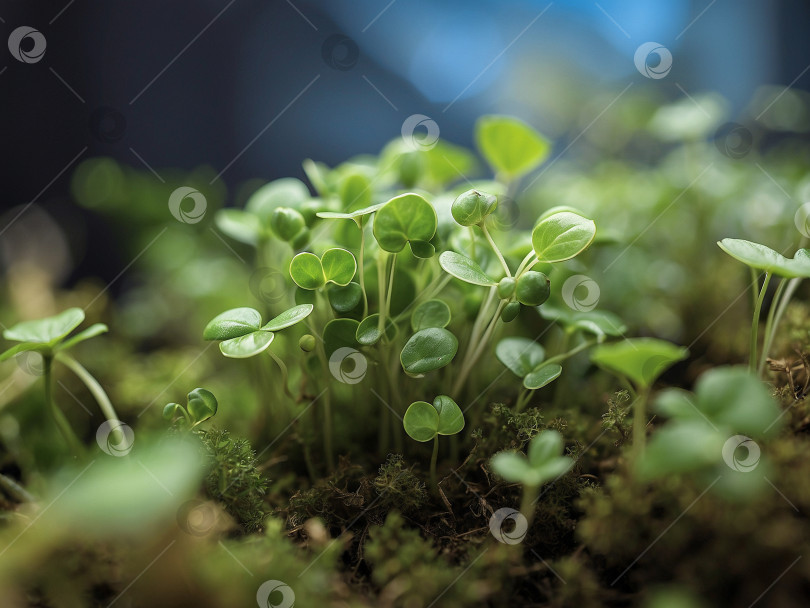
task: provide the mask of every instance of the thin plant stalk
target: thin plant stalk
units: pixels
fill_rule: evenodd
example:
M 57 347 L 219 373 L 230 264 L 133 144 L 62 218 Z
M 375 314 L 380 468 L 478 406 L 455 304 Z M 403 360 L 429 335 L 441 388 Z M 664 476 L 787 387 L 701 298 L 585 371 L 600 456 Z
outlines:
M 770 334 L 766 326 L 765 346 L 760 365 L 759 373 L 762 374 L 767 357 L 767 353 L 770 352 L 770 349 L 783 315 L 794 293 L 802 281 L 801 276 L 788 281 L 787 286 L 778 304 L 775 299 L 771 310 L 776 309 L 770 329 Z
M 85 385 L 94 397 L 107 420 L 113 421 L 118 420 L 117 414 L 107 394 L 94 376 L 76 360 L 68 354 L 63 352 L 56 355 L 56 359 L 62 363 L 72 371 Z
M 761 308 L 772 274 L 768 272 L 766 272 L 764 281 L 754 308 L 751 332 L 749 365 L 749 369 L 752 373 L 756 372 L 757 366 L 758 327 Z
M 434 491 L 438 491 L 437 474 L 437 464 L 439 448 L 439 438 L 438 433 L 434 438 L 433 450 L 430 465 L 430 477 L 431 485 Z
M 646 407 L 650 389 L 646 387 L 640 388 L 633 404 L 634 415 L 633 430 L 633 459 L 637 463 L 643 455 L 645 450 L 647 421 L 646 416 Z
M 365 286 L 364 265 L 365 237 L 365 229 L 362 222 L 358 224 L 360 228 L 360 242 L 358 266 L 359 277 L 358 277 L 363 299 L 363 318 L 368 317 L 368 299 Z
M 534 518 L 536 501 L 539 488 L 536 486 L 524 486 L 520 508 L 520 512 L 526 520 L 527 525 L 531 525 Z
M 52 366 L 53 358 L 50 356 L 43 356 L 43 378 L 45 385 L 45 398 L 47 406 L 51 413 L 56 425 L 75 457 L 80 457 L 82 453 L 82 446 L 71 427 L 66 417 L 53 400 L 52 389 Z
M 282 376 L 282 384 L 284 393 L 291 399 L 295 400 L 296 398 L 290 390 L 288 384 L 288 380 L 289 376 L 288 369 L 285 363 L 276 355 L 272 351 L 268 350 L 266 351 L 269 355 L 275 362 L 279 368 Z
M 490 234 L 483 221 L 480 226 L 483 233 L 490 246 L 497 257 L 505 273 L 506 277 L 512 277 L 511 272 L 501 252 L 495 243 Z

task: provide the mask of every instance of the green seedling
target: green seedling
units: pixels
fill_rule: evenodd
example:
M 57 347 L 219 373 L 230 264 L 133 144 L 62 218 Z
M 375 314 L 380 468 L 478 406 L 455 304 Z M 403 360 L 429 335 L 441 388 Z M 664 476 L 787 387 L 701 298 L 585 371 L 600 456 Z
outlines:
M 4 331 L 3 338 L 21 343 L 0 354 L 0 362 L 23 352 L 35 352 L 42 356 L 46 404 L 51 413 L 58 428 L 75 455 L 81 454 L 82 446 L 66 418 L 53 399 L 52 390 L 52 366 L 54 361 L 59 361 L 74 372 L 94 396 L 107 420 L 116 421 L 118 417 L 108 396 L 96 379 L 75 359 L 66 352 L 72 347 L 84 341 L 108 331 L 107 325 L 99 323 L 95 324 L 72 336 L 68 337 L 85 319 L 84 310 L 77 308 L 70 308 L 54 316 L 42 319 L 21 322 Z
M 495 353 L 500 362 L 508 368 L 515 375 L 523 380 L 524 391 L 518 400 L 516 406 L 516 411 L 522 411 L 534 391 L 548 385 L 559 377 L 562 372 L 562 368 L 558 363 L 545 361 L 545 349 L 535 341 L 525 338 L 514 337 L 502 339 L 496 347 Z
M 810 276 L 810 251 L 806 249 L 799 249 L 792 258 L 787 258 L 767 246 L 744 240 L 727 238 L 718 242 L 718 246 L 732 257 L 742 262 L 750 268 L 753 293 L 753 314 L 750 340 L 749 369 L 762 375 L 773 339 L 787 305 L 802 279 Z M 758 360 L 758 331 L 762 304 L 772 276 L 779 276 L 780 280 L 773 298 L 766 323 L 761 356 Z M 761 288 L 758 284 L 758 270 L 765 273 Z
M 636 462 L 643 455 L 646 438 L 646 407 L 651 388 L 659 376 L 670 367 L 688 356 L 688 350 L 666 341 L 650 338 L 636 338 L 614 343 L 598 345 L 591 353 L 591 359 L 598 366 L 614 374 L 623 381 L 634 396 L 633 449 Z
M 302 304 L 290 308 L 263 325 L 261 315 L 258 311 L 252 308 L 244 307 L 232 309 L 222 313 L 210 321 L 204 330 L 203 335 L 204 340 L 220 340 L 220 350 L 224 356 L 232 358 L 247 358 L 265 352 L 273 341 L 276 332 L 294 325 L 303 320 L 311 314 L 314 307 L 310 304 Z M 271 352 L 272 358 L 277 359 Z
M 771 397 L 767 388 L 755 375 L 741 367 L 719 367 L 706 372 L 697 381 L 694 393 L 678 389 L 666 389 L 659 394 L 654 403 L 655 410 L 670 420 L 653 435 L 643 459 L 636 463 L 638 474 L 645 480 L 675 474 L 707 472 L 713 477 L 722 474 L 720 489 L 732 492 L 753 490 L 748 484 L 756 485 L 763 480 L 761 476 L 733 475 L 732 470 L 747 472 L 765 464 L 750 453 L 754 446 L 748 441 L 774 436 L 783 425 L 780 409 Z M 740 447 L 749 449 L 741 463 L 735 450 Z M 736 437 L 741 438 L 737 443 L 732 440 Z
M 564 447 L 563 438 L 557 431 L 545 430 L 532 439 L 528 446 L 527 455 L 516 452 L 500 452 L 490 460 L 492 469 L 505 480 L 514 483 L 519 483 L 524 487 L 520 511 L 529 524 L 532 522 L 539 489 L 545 484 L 559 478 L 570 470 L 574 463 L 570 457 L 561 455 Z
M 201 388 L 196 388 L 187 394 L 187 402 L 185 407 L 177 403 L 170 403 L 165 406 L 163 410 L 163 418 L 170 421 L 182 420 L 190 430 L 217 414 L 218 404 L 216 397 L 208 390 Z
M 538 166 L 548 157 L 551 147 L 549 141 L 518 119 L 505 116 L 485 116 L 478 120 L 476 126 L 476 142 L 483 155 L 496 174 L 509 181 L 526 174 Z
M 403 426 L 406 433 L 413 439 L 420 442 L 434 441 L 430 467 L 430 473 L 431 483 L 434 489 L 438 488 L 436 471 L 439 445 L 438 439 L 440 435 L 455 435 L 463 430 L 465 422 L 463 413 L 455 401 L 446 395 L 438 395 L 431 404 L 424 401 L 416 401 L 409 406 L 403 418 Z

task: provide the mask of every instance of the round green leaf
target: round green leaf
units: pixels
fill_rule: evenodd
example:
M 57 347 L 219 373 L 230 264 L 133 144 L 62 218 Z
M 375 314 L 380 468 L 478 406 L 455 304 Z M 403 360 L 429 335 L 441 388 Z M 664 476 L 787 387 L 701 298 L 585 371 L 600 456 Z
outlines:
M 528 306 L 540 306 L 547 300 L 550 294 L 550 282 L 548 278 L 544 273 L 535 271 L 527 271 L 521 275 L 517 281 L 515 295 L 517 300 L 522 304 Z
M 487 216 L 494 212 L 497 207 L 497 198 L 493 195 L 480 192 L 472 188 L 458 196 L 452 204 L 451 211 L 453 217 L 457 223 L 463 226 L 471 226 L 480 224 Z
M 513 483 L 520 483 L 529 478 L 530 472 L 530 468 L 525 456 L 511 451 L 503 451 L 494 455 L 490 462 L 493 471 L 502 478 L 507 481 Z
M 327 281 L 343 286 L 348 285 L 356 273 L 357 265 L 354 255 L 348 250 L 340 248 L 332 248 L 324 252 L 321 259 L 321 263 L 323 275 Z
M 538 343 L 530 339 L 521 337 L 509 337 L 501 340 L 496 346 L 495 353 L 498 360 L 517 376 L 523 378 L 539 366 L 544 359 L 545 353 L 544 348 Z
M 558 378 L 562 372 L 562 367 L 557 364 L 551 364 L 542 366 L 530 372 L 524 377 L 523 384 L 525 388 L 533 390 L 539 389 L 547 385 Z
M 547 158 L 551 147 L 549 141 L 524 122 L 512 117 L 490 115 L 481 117 L 476 123 L 475 132 L 476 144 L 484 157 L 496 173 L 501 173 L 511 179 L 527 173 L 537 167 Z
M 278 331 L 296 324 L 311 314 L 314 308 L 313 304 L 301 304 L 288 309 L 271 320 L 260 329 L 266 331 Z
M 284 206 L 294 208 L 298 208 L 302 203 L 310 198 L 310 193 L 306 185 L 296 178 L 282 178 L 271 182 L 260 188 L 249 198 L 245 207 L 246 211 L 259 217 L 265 225 L 269 225 L 272 213 L 276 208 Z
M 432 405 L 424 401 L 418 401 L 411 404 L 408 408 L 403 418 L 403 425 L 406 432 L 412 439 L 421 442 L 426 442 L 431 440 L 438 434 L 439 420 L 439 414 L 436 408 Z
M 371 183 L 367 177 L 360 173 L 351 173 L 339 184 L 339 194 L 341 201 L 342 208 L 348 210 L 361 209 L 370 205 L 372 193 Z
M 438 413 L 438 420 L 437 433 L 441 435 L 453 435 L 458 433 L 464 428 L 465 424 L 463 413 L 454 400 L 448 396 L 444 395 L 439 395 L 434 399 L 433 406 Z
M 335 311 L 342 314 L 347 313 L 357 307 L 362 298 L 362 290 L 359 284 L 355 282 L 350 282 L 347 286 L 342 286 L 334 284 L 329 287 L 327 294 L 330 304 Z
M 477 263 L 464 255 L 451 251 L 445 251 L 439 257 L 439 262 L 442 268 L 451 275 L 465 282 L 482 286 L 492 286 L 497 284 L 495 280 L 489 277 Z
M 263 233 L 260 219 L 257 216 L 238 209 L 221 209 L 216 212 L 214 220 L 217 227 L 222 233 L 231 238 L 240 242 L 255 246 L 262 237 Z
M 565 211 L 553 214 L 542 220 L 535 226 L 532 232 L 532 245 L 538 259 L 542 262 L 553 263 L 573 258 L 589 246 L 596 234 L 596 227 L 594 222 L 577 214 Z
M 687 349 L 662 340 L 651 338 L 635 338 L 609 344 L 603 344 L 595 347 L 591 354 L 592 361 L 602 368 L 619 375 L 627 377 L 639 386 L 646 388 L 652 385 L 661 373 L 677 362 L 685 359 L 688 355 Z
M 163 409 L 162 415 L 164 419 L 168 420 L 172 420 L 178 412 L 183 409 L 181 405 L 177 403 L 168 403 Z
M 226 340 L 243 336 L 260 329 L 261 321 L 261 316 L 259 312 L 252 308 L 242 307 L 229 310 L 222 313 L 210 321 L 204 330 L 203 337 L 206 340 Z
M 356 337 L 357 341 L 363 345 L 372 345 L 377 343 L 381 337 L 381 333 L 379 329 L 379 314 L 375 313 L 362 320 L 357 328 Z M 386 321 L 386 335 L 389 340 L 393 339 L 396 335 L 397 331 L 396 326 L 389 317 Z
M 374 236 L 382 249 L 391 253 L 398 253 L 410 241 L 430 241 L 435 234 L 438 222 L 436 212 L 432 205 L 419 194 L 409 193 L 392 198 L 381 208 L 377 212 L 374 218 L 373 229 Z
M 414 332 L 431 327 L 437 327 L 444 328 L 451 322 L 451 312 L 449 307 L 444 301 L 437 299 L 431 299 L 417 306 L 411 317 L 411 326 Z
M 273 231 L 281 240 L 287 241 L 291 241 L 306 227 L 304 217 L 298 210 L 287 207 L 279 207 L 273 210 L 270 220 L 270 225 Z
M 202 388 L 195 388 L 187 395 L 187 411 L 191 416 L 195 424 L 202 422 L 216 414 L 218 406 L 217 400 L 211 392 Z
M 28 342 L 54 345 L 65 337 L 85 319 L 84 311 L 79 308 L 70 308 L 54 316 L 36 320 L 24 321 L 16 324 L 3 332 L 3 337 L 8 340 L 23 342 Z
M 248 358 L 260 353 L 267 349 L 273 340 L 275 334 L 271 332 L 258 330 L 254 332 L 224 341 L 220 343 L 220 350 L 224 356 L 232 358 Z
M 400 357 L 403 368 L 408 374 L 423 374 L 443 367 L 452 361 L 458 349 L 458 341 L 452 333 L 443 328 L 428 328 L 416 332 L 408 341 L 403 348 Z
M 291 262 L 290 267 L 290 274 L 292 279 L 301 289 L 314 290 L 324 285 L 326 281 L 320 259 L 314 254 L 307 252 L 303 252 L 296 255 Z
M 731 256 L 749 266 L 755 269 L 763 270 L 786 278 L 805 277 L 810 277 L 810 255 L 807 249 L 799 249 L 792 259 L 786 258 L 774 250 L 764 245 L 740 239 L 733 239 L 727 238 L 718 242 L 718 246 Z
M 325 325 L 322 336 L 324 344 L 324 348 L 327 359 L 331 357 L 334 352 L 341 348 L 347 347 L 355 349 L 359 346 L 356 336 L 359 324 L 358 321 L 351 319 L 333 319 Z

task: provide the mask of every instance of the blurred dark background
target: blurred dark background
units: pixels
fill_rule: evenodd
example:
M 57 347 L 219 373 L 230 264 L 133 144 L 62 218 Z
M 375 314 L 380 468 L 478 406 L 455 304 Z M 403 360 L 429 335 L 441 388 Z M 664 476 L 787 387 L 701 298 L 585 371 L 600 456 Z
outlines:
M 0 1 L 0 30 L 5 41 L 18 26 L 30 26 L 43 34 L 48 48 L 41 60 L 25 64 L 4 47 L 0 53 L 0 136 L 2 140 L 3 210 L 36 201 L 67 221 L 79 210 L 70 202 L 70 176 L 82 159 L 105 155 L 143 170 L 211 168 L 228 189 L 230 203 L 237 185 L 253 178 L 303 177 L 300 161 L 311 157 L 333 165 L 357 153 L 375 153 L 399 133 L 404 119 L 417 112 L 434 118 L 446 140 L 470 146 L 473 120 L 482 113 L 510 113 L 521 117 L 555 140 L 555 153 L 577 154 L 565 144 L 576 136 L 577 108 L 587 107 L 598 94 L 618 95 L 628 84 L 655 88 L 655 95 L 670 100 L 713 90 L 729 100 L 732 115 L 743 110 L 761 86 L 771 84 L 808 89 L 810 3 L 800 0 L 600 0 L 447 1 L 403 0 L 143 0 L 135 3 L 118 0 Z M 108 277 L 120 271 L 121 261 L 104 254 L 110 247 L 99 218 L 87 218 L 84 228 L 94 233 L 80 270 Z M 663 80 L 644 79 L 633 64 L 635 49 L 649 40 L 662 44 L 673 53 L 672 72 Z M 584 115 L 595 116 L 604 103 Z

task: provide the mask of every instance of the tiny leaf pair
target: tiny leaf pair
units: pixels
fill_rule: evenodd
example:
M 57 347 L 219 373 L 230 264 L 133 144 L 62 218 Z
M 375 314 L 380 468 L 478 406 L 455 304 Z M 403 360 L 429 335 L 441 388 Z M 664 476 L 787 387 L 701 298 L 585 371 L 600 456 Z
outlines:
M 352 281 L 357 269 L 357 263 L 355 257 L 350 251 L 339 248 L 333 248 L 325 251 L 321 258 L 312 253 L 304 252 L 297 254 L 293 259 L 290 265 L 290 275 L 293 281 L 301 288 L 307 290 L 315 290 L 330 282 L 340 286 L 346 286 Z
M 545 352 L 543 347 L 536 342 L 527 338 L 517 337 L 503 338 L 496 347 L 496 357 L 517 376 L 523 379 L 524 388 L 533 390 L 541 388 L 558 378 L 562 372 L 562 367 L 556 363 L 544 364 Z
M 667 369 L 688 356 L 688 350 L 666 341 L 652 338 L 637 338 L 609 344 L 603 344 L 596 347 L 591 355 L 592 361 L 607 371 L 629 379 L 638 387 L 645 390 L 652 386 L 657 378 Z
M 196 388 L 187 394 L 187 405 L 184 407 L 177 403 L 170 403 L 165 406 L 163 410 L 163 418 L 169 420 L 174 420 L 180 414 L 188 424 L 192 428 L 211 418 L 216 414 L 218 407 L 218 403 L 216 397 L 208 390 L 201 388 Z
M 226 311 L 217 316 L 209 322 L 204 331 L 203 336 L 205 340 L 220 340 L 220 350 L 224 356 L 234 358 L 247 358 L 259 354 L 268 348 L 274 339 L 274 332 L 281 330 L 296 324 L 308 316 L 314 308 L 312 304 L 302 304 L 289 309 L 274 318 L 262 326 L 261 314 L 257 310 L 247 307 L 237 308 Z
M 44 356 L 50 356 L 59 351 L 68 349 L 75 345 L 88 339 L 108 331 L 107 325 L 99 323 L 95 324 L 67 339 L 68 335 L 85 320 L 85 312 L 79 308 L 70 308 L 54 316 L 42 319 L 21 322 L 3 331 L 3 338 L 21 343 L 0 354 L 0 362 L 22 352 L 33 351 L 39 352 Z
M 465 423 L 463 413 L 454 400 L 445 395 L 439 395 L 434 399 L 433 404 L 423 401 L 418 401 L 411 404 L 407 410 L 403 419 L 403 425 L 407 434 L 416 441 L 425 442 L 432 440 L 439 435 L 453 435 L 459 433 L 464 427 Z
M 527 450 L 527 456 L 516 452 L 500 452 L 491 459 L 491 464 L 494 471 L 507 481 L 520 484 L 530 489 L 536 489 L 546 483 L 562 476 L 572 468 L 574 463 L 570 457 L 561 455 L 564 446 L 562 436 L 555 430 L 545 430 L 532 439 Z

